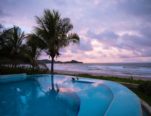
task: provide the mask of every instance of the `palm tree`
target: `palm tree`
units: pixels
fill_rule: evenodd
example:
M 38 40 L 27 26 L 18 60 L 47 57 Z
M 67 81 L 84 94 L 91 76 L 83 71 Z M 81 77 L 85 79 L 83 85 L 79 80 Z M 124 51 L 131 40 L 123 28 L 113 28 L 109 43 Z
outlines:
M 4 28 L 0 23 L 0 57 L 2 58 L 3 57 L 5 52 L 4 51 L 6 47 L 7 43 L 7 38 L 6 37 L 8 30 L 4 29 Z
M 4 44 L 3 33 L 3 27 L 0 23 L 0 60 L 2 58 L 3 48 Z
M 3 37 L 2 39 L 3 31 L 3 27 L 0 23 L 0 48 L 1 48 L 3 40 L 2 41 Z
M 3 28 L 4 28 L 2 24 L 0 24 L 0 35 L 1 35 Z
M 1 61 L 0 59 L 1 63 L 5 63 L 3 62 L 7 61 L 9 54 L 11 50 L 11 47 L 9 45 L 9 39 L 10 33 L 10 29 L 5 29 L 1 24 L 0 27 L 0 57 Z
M 26 43 L 22 48 L 22 54 L 24 57 L 24 58 L 28 59 L 28 60 L 33 67 L 34 69 L 37 65 L 38 67 L 37 60 L 40 55 L 41 51 L 41 49 L 45 48 L 43 42 L 42 40 L 41 42 L 41 40 L 37 35 L 33 33 L 34 34 L 30 34 L 25 38 L 27 38 L 27 42 Z
M 1 49 L 0 51 L 2 52 L 0 52 L 3 57 L 6 58 L 10 59 L 16 67 L 16 64 L 20 58 L 21 57 L 20 54 L 23 40 L 25 36 L 24 32 L 22 32 L 20 28 L 16 26 L 12 27 L 14 28 L 7 29 L 2 32 L 1 36 L 0 40 L 1 38 Z
M 38 35 L 45 45 L 45 50 L 47 54 L 51 57 L 51 74 L 53 74 L 54 70 L 54 58 L 58 56 L 59 56 L 59 50 L 64 47 L 65 47 L 71 43 L 78 43 L 80 39 L 79 40 L 79 36 L 75 33 L 68 33 L 73 29 L 73 25 L 71 23 L 69 18 L 61 18 L 61 17 L 58 11 L 52 10 L 53 11 L 46 9 L 48 10 L 44 10 L 44 13 L 42 17 L 36 17 L 37 26 L 35 28 L 36 35 Z

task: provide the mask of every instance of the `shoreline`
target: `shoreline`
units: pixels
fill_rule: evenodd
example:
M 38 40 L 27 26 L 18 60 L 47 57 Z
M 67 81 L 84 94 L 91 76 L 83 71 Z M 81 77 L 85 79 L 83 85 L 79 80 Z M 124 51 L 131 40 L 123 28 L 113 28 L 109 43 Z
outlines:
M 122 75 L 118 74 L 119 75 L 114 74 L 110 74 L 98 73 L 87 72 L 77 71 L 73 71 L 59 70 L 54 70 L 55 73 L 69 75 L 77 75 L 84 74 L 94 76 L 100 76 L 109 77 L 107 76 L 113 77 L 124 78 L 136 80 L 142 80 L 147 81 L 147 80 L 151 81 L 151 77 L 139 76 L 126 75 Z

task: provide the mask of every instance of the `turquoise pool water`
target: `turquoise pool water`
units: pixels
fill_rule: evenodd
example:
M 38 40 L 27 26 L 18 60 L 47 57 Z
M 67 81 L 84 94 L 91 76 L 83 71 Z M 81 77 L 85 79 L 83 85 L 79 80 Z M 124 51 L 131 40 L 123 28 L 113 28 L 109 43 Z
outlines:
M 109 81 L 98 80 L 94 79 L 82 78 L 78 78 L 70 76 L 60 75 L 55 75 L 53 76 L 45 74 L 43 75 L 30 75 L 22 74 L 20 75 L 10 75 L 0 76 L 0 116 L 141 116 L 142 114 L 141 105 L 139 99 L 135 94 L 125 87 L 119 84 Z

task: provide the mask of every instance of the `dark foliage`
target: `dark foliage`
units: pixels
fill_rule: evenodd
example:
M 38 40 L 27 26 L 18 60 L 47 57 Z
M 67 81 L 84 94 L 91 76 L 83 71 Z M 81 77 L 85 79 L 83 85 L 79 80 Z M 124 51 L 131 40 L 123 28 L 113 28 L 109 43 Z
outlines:
M 44 69 L 34 68 L 30 67 L 32 68 L 18 67 L 13 67 L 9 66 L 11 67 L 6 66 L 8 67 L 4 66 L 0 66 L 0 75 L 7 74 L 17 74 L 21 73 L 32 74 L 43 74 L 48 73 L 48 70 Z
M 149 81 L 145 81 L 147 82 L 143 82 L 143 83 L 139 85 L 139 90 L 145 94 L 151 97 L 151 82 Z

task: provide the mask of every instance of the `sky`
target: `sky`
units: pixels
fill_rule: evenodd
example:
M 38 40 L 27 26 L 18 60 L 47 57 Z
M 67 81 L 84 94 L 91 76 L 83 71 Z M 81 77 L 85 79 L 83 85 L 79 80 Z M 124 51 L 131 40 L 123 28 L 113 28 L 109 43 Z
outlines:
M 0 0 L 0 24 L 2 24 L 6 27 L 10 27 L 16 25 L 22 28 L 25 33 L 32 33 L 35 25 L 36 27 L 35 16 L 42 16 L 43 10 L 46 9 L 50 9 L 50 10 L 54 9 L 59 11 L 62 18 L 66 17 L 70 18 L 74 28 L 71 32 L 76 32 L 80 37 L 80 44 L 76 45 L 71 44 L 65 48 L 60 51 L 61 55 L 55 60 L 67 61 L 72 60 L 77 60 L 82 61 L 88 63 L 99 63 L 122 62 L 151 62 L 151 0 Z M 48 59 L 49 57 L 43 52 L 39 59 Z

